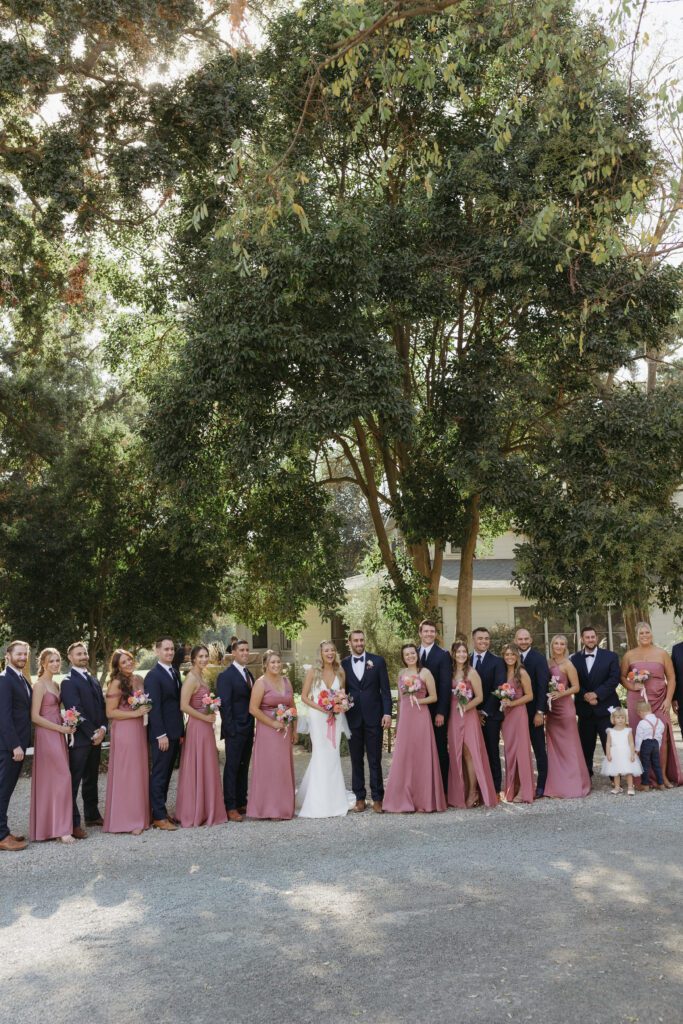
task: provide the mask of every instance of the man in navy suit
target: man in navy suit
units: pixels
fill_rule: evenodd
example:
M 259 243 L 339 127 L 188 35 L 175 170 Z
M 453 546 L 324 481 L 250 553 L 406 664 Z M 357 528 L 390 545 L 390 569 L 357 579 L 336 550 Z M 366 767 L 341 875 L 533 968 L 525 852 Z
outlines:
M 352 769 L 352 788 L 356 797 L 355 811 L 362 813 L 366 808 L 365 767 L 364 758 L 367 753 L 373 811 L 381 814 L 384 795 L 382 767 L 383 730 L 391 726 L 392 703 L 388 673 L 384 657 L 365 651 L 365 636 L 362 630 L 353 630 L 348 637 L 351 655 L 343 659 L 346 692 L 353 698 L 354 704 L 346 716 L 351 732 L 349 747 Z
M 536 761 L 537 779 L 536 798 L 543 798 L 548 767 L 544 727 L 545 715 L 547 708 L 547 689 L 551 674 L 546 657 L 532 647 L 532 636 L 526 628 L 519 628 L 515 634 L 515 643 L 520 651 L 522 665 L 530 676 L 533 694 L 533 700 L 526 705 L 529 717 L 530 738 Z
M 428 705 L 431 715 L 445 794 L 448 780 L 449 762 L 447 738 L 447 722 L 450 711 L 452 692 L 452 663 L 450 655 L 436 643 L 437 628 L 433 620 L 425 619 L 420 623 L 419 634 L 421 643 L 419 651 L 420 666 L 428 668 L 433 676 L 436 684 L 437 702 Z
M 499 701 L 492 692 L 505 682 L 507 673 L 503 659 L 490 652 L 490 633 L 485 627 L 477 627 L 472 631 L 473 651 L 470 661 L 482 680 L 483 700 L 479 708 L 483 729 L 484 739 L 495 789 L 499 795 L 502 789 L 502 777 L 500 757 L 500 736 L 503 719 L 503 714 Z
M 677 714 L 680 728 L 683 733 L 683 641 L 672 646 L 671 656 L 674 668 L 676 684 L 674 694 L 673 707 Z
M 241 822 L 246 811 L 247 799 L 248 774 L 254 735 L 254 720 L 248 711 L 254 679 L 247 666 L 250 654 L 248 641 L 241 640 L 236 643 L 233 652 L 234 662 L 217 677 L 217 695 L 221 701 L 221 736 L 225 742 L 225 763 L 223 781 L 225 807 L 230 821 Z
M 145 675 L 144 686 L 152 701 L 149 713 L 149 739 L 151 755 L 150 794 L 153 827 L 162 830 L 175 830 L 176 824 L 168 816 L 166 805 L 169 787 L 181 740 L 184 733 L 184 721 L 180 706 L 181 679 L 173 663 L 176 646 L 172 637 L 164 636 L 155 641 L 155 652 L 158 659 L 157 664 Z
M 8 824 L 8 810 L 10 801 L 19 778 L 26 750 L 31 740 L 31 712 L 32 690 L 23 672 L 29 656 L 29 645 L 22 641 L 12 641 L 6 649 L 5 668 L 0 675 L 0 851 L 17 851 L 25 848 L 27 844 L 24 836 L 11 834 Z
M 67 654 L 71 667 L 61 684 L 61 699 L 66 710 L 74 707 L 80 712 L 82 719 L 75 732 L 73 746 L 69 746 L 69 762 L 72 781 L 73 809 L 73 836 L 78 839 L 86 839 L 87 833 L 83 827 L 77 801 L 79 788 L 82 784 L 85 824 L 90 825 L 102 825 L 103 821 L 98 807 L 98 785 L 102 743 L 107 731 L 105 701 L 101 685 L 89 671 L 89 658 L 87 648 L 83 642 L 75 642 L 68 647 Z
M 593 776 L 593 762 L 598 735 L 604 752 L 606 751 L 607 731 L 610 725 L 610 706 L 620 704 L 615 692 L 620 681 L 620 669 L 618 657 L 614 652 L 599 649 L 596 629 L 587 624 L 581 631 L 582 650 L 569 658 L 576 668 L 579 679 L 580 689 L 575 698 L 579 735 L 589 774 Z

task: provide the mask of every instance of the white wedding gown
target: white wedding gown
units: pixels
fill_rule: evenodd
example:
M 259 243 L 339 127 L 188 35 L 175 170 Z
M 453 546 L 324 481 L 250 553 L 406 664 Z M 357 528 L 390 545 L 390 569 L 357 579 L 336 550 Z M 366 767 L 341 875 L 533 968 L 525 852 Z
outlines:
M 342 734 L 351 735 L 344 713 L 335 717 L 334 728 L 334 746 L 328 737 L 327 715 L 308 707 L 305 717 L 308 724 L 298 731 L 310 732 L 312 746 L 312 756 L 298 790 L 296 800 L 298 817 L 319 818 L 346 815 L 349 809 L 355 802 L 355 795 L 346 791 L 340 758 L 340 742 Z M 321 690 L 326 688 L 324 681 L 319 681 L 311 688 L 310 697 L 314 702 Z M 341 687 L 337 676 L 331 688 L 338 691 Z M 303 718 L 298 725 L 303 726 Z

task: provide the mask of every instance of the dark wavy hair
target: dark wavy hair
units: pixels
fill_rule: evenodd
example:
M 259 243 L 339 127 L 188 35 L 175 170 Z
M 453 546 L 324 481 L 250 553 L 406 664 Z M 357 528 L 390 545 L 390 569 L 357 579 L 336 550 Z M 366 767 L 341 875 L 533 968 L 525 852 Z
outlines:
M 453 666 L 453 676 L 455 676 L 456 667 L 455 654 L 460 648 L 464 648 L 467 653 L 468 657 L 463 667 L 463 674 L 464 680 L 468 679 L 469 672 L 471 667 L 469 661 L 469 652 L 468 645 L 462 640 L 457 640 L 452 644 L 450 653 L 451 655 Z
M 204 644 L 197 644 L 191 648 L 190 655 L 190 661 L 193 666 L 198 653 L 202 650 L 206 651 L 207 655 L 210 655 L 209 648 Z
M 133 692 L 132 675 L 128 677 L 123 676 L 120 671 L 120 661 L 123 655 L 127 655 L 134 661 L 133 655 L 125 649 L 120 648 L 115 650 L 110 661 L 109 672 L 109 683 L 117 682 L 122 696 L 126 698 L 132 696 Z

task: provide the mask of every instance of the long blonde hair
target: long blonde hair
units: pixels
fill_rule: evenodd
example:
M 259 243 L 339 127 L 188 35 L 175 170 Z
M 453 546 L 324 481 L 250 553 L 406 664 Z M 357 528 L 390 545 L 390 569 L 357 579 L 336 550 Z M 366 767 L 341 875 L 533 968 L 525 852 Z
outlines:
M 53 647 L 45 647 L 38 655 L 38 665 L 37 678 L 40 678 L 44 673 L 46 664 L 49 658 L 54 655 L 58 656 L 60 659 L 60 668 L 62 658 L 59 650 Z
M 323 648 L 329 646 L 333 647 L 335 654 L 335 658 L 333 664 L 334 673 L 339 677 L 342 686 L 345 686 L 345 672 L 341 665 L 339 654 L 333 641 L 327 640 L 319 643 L 319 652 L 317 662 L 314 668 L 314 684 L 322 681 L 322 675 L 324 664 L 322 656 L 322 652 Z

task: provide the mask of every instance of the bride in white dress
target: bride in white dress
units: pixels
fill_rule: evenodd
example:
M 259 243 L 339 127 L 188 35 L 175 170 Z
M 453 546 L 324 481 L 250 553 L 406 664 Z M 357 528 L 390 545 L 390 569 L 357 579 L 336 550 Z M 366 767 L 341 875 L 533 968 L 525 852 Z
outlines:
M 327 713 L 317 706 L 317 698 L 321 690 L 344 690 L 345 677 L 335 645 L 330 641 L 321 643 L 319 665 L 308 670 L 302 689 L 302 701 L 308 708 L 308 714 L 299 719 L 299 731 L 309 731 L 312 744 L 312 756 L 297 793 L 296 802 L 298 816 L 313 818 L 344 816 L 355 801 L 355 795 L 346 791 L 340 758 L 340 743 L 342 734 L 351 735 L 344 714 L 337 715 L 328 735 Z

